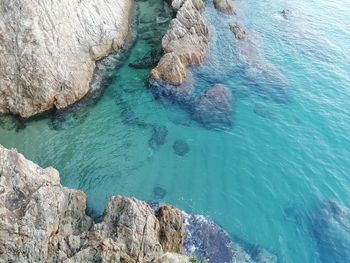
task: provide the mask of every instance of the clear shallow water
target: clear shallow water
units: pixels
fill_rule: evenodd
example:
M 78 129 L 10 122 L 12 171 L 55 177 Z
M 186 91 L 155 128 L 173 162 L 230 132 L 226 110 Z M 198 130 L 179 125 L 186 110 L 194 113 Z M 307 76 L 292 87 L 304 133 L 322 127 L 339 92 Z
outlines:
M 310 1 L 300 0 L 283 3 L 271 0 L 267 1 L 235 1 L 239 16 L 232 18 L 219 15 L 208 2 L 205 17 L 212 24 L 210 52 L 204 65 L 192 71 L 197 90 L 203 90 L 220 81 L 231 88 L 235 96 L 233 129 L 225 131 L 214 131 L 205 129 L 191 120 L 186 113 L 177 106 L 159 102 L 154 100 L 145 84 L 149 70 L 133 70 L 127 64 L 146 53 L 154 43 L 149 41 L 143 28 L 124 63 L 112 73 L 115 78 L 98 101 L 67 117 L 68 121 L 58 124 L 59 130 L 54 130 L 52 122 L 49 118 L 31 121 L 24 129 L 17 132 L 0 129 L 0 143 L 7 147 L 15 147 L 29 158 L 43 166 L 53 166 L 60 171 L 62 183 L 68 187 L 79 188 L 87 193 L 90 207 L 100 212 L 112 194 L 132 195 L 145 200 L 158 199 L 153 190 L 155 186 L 161 186 L 167 192 L 162 201 L 171 203 L 189 212 L 204 214 L 223 226 L 232 236 L 263 247 L 278 255 L 279 262 L 320 262 L 316 244 L 309 232 L 286 216 L 286 209 L 297 211 L 309 211 L 315 204 L 326 199 L 333 199 L 350 207 L 350 178 L 348 174 L 350 166 L 350 91 L 350 32 L 348 27 L 350 5 L 341 1 Z M 252 67 L 247 59 L 239 55 L 240 48 L 226 25 L 236 20 L 248 33 L 258 54 L 258 66 Z M 152 133 L 151 125 L 166 125 L 168 132 L 166 143 L 157 150 L 150 148 L 148 141 Z M 126 110 L 132 110 L 138 118 L 150 126 L 146 127 L 123 124 L 121 114 Z M 158 6 L 156 1 L 140 2 L 143 21 L 151 19 Z M 172 146 L 176 139 L 186 140 L 191 150 L 183 157 L 175 155 Z M 285 20 L 279 15 L 279 11 L 286 8 L 291 10 L 290 20 Z

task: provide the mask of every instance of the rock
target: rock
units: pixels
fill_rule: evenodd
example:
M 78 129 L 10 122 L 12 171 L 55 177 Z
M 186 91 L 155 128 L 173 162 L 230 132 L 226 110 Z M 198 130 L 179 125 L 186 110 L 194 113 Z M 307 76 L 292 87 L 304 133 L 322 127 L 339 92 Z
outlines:
M 236 13 L 233 7 L 229 1 L 230 0 L 213 0 L 214 6 L 218 11 L 228 14 L 232 15 L 236 14 Z
M 138 69 L 147 69 L 156 66 L 159 61 L 161 57 L 161 54 L 159 50 L 152 50 L 146 54 L 141 58 L 129 64 L 129 68 L 130 67 Z
M 156 199 L 162 199 L 166 196 L 167 192 L 166 189 L 165 189 L 159 185 L 156 185 L 153 189 L 153 194 Z
M 243 39 L 246 33 L 238 24 L 230 24 L 230 28 L 231 32 L 235 35 L 236 39 L 240 39 L 239 40 Z
M 14 150 L 7 150 L 0 145 L 0 252 L 3 262 L 44 262 L 63 261 L 81 249 L 86 237 L 86 233 L 92 225 L 92 220 L 85 215 L 86 201 L 86 195 L 79 191 L 61 187 L 58 172 L 52 168 L 43 169 L 23 157 Z
M 169 4 L 177 11 L 176 17 L 171 21 L 168 29 L 162 40 L 162 47 L 164 54 L 157 66 L 151 71 L 150 76 L 152 82 L 156 82 L 162 80 L 172 85 L 179 86 L 184 82 L 187 74 L 187 67 L 190 65 L 197 65 L 202 62 L 207 52 L 208 46 L 208 27 L 200 13 L 205 9 L 202 0 L 186 0 L 182 1 L 172 0 L 174 1 L 168 0 Z
M 288 9 L 285 9 L 280 12 L 283 18 L 287 20 L 289 20 L 291 13 L 292 12 Z
M 163 248 L 164 252 L 174 252 L 182 254 L 183 252 L 184 228 L 183 224 L 184 222 L 183 216 L 181 211 L 174 207 L 170 206 L 161 206 L 156 214 L 160 224 L 159 238 Z
M 153 149 L 157 149 L 162 145 L 165 143 L 168 132 L 167 128 L 164 126 L 156 126 L 154 127 L 153 127 L 151 139 L 150 137 L 149 142 L 149 146 Z
M 192 262 L 188 257 L 183 255 L 172 253 L 167 252 L 159 258 L 158 259 L 157 263 L 188 263 Z
M 16 130 L 17 132 L 25 128 L 26 127 L 25 123 L 23 119 L 12 115 L 0 115 L 0 128 L 7 130 Z
M 0 2 L 0 55 L 2 59 L 0 63 L 0 113 L 8 113 L 17 114 L 23 117 L 27 117 L 43 112 L 52 108 L 63 108 L 82 98 L 89 91 L 89 84 L 92 78 L 96 62 L 110 53 L 121 48 L 127 39 L 133 6 L 133 0 L 122 0 L 72 1 L 68 0 L 56 1 L 45 0 L 38 2 L 30 2 L 22 0 L 5 0 Z
M 147 123 L 146 123 L 138 118 L 135 113 L 135 112 L 131 110 L 126 108 L 127 109 L 123 109 L 120 115 L 121 119 L 121 120 L 124 125 L 137 126 L 141 128 L 145 128 L 148 126 Z
M 276 256 L 259 247 L 251 250 L 249 253 L 238 244 L 232 241 L 228 234 L 218 225 L 201 215 L 192 215 L 184 214 L 185 222 L 185 239 L 184 244 L 185 254 L 196 257 L 200 262 L 223 263 L 239 262 L 242 263 L 276 263 L 277 260 Z
M 320 262 L 325 263 L 329 262 L 340 263 L 346 263 L 350 257 L 350 209 L 335 202 L 330 200 L 323 203 L 314 211 L 312 219 L 309 225 L 313 236 L 317 245 L 320 258 Z
M 189 151 L 189 147 L 186 141 L 182 140 L 176 140 L 173 145 L 173 149 L 176 154 L 180 156 L 182 156 L 186 155 Z
M 205 127 L 212 128 L 227 128 L 231 127 L 232 123 L 232 104 L 233 102 L 231 90 L 225 86 L 221 84 L 216 84 L 201 94 L 197 100 L 193 113 L 193 118 L 204 125 Z

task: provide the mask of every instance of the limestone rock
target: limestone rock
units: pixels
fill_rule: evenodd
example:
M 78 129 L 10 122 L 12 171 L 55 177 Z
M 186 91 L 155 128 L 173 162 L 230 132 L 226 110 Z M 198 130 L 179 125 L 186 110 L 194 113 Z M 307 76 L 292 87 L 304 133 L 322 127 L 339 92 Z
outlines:
M 176 252 L 182 254 L 183 252 L 184 229 L 183 226 L 184 221 L 183 216 L 181 211 L 173 207 L 169 206 L 161 206 L 157 213 L 157 217 L 159 221 L 160 225 L 159 239 L 165 252 Z
M 95 62 L 112 52 L 122 47 L 127 37 L 129 29 L 129 22 L 133 7 L 133 0 L 95 0 L 73 1 L 69 0 L 55 1 L 44 0 L 40 1 L 10 0 L 3 0 L 0 4 L 0 54 L 1 58 L 0 65 L 0 113 L 8 113 L 17 114 L 23 117 L 28 117 L 53 108 L 63 108 L 82 98 L 87 93 L 95 66 Z
M 172 1 L 168 1 L 173 8 L 177 11 L 176 17 L 171 21 L 168 29 L 162 40 L 162 47 L 164 54 L 157 66 L 151 71 L 150 76 L 152 81 L 157 81 L 162 80 L 172 85 L 178 86 L 184 82 L 187 74 L 187 67 L 190 65 L 198 65 L 203 61 L 208 49 L 208 27 L 200 13 L 205 9 L 202 0 L 188 0 L 180 1 L 174 0 Z
M 231 0 L 213 0 L 214 6 L 218 11 L 228 14 L 232 15 L 236 13 L 233 7 L 229 1 Z
M 216 84 L 200 95 L 196 103 L 193 113 L 193 118 L 204 125 L 205 127 L 212 128 L 229 128 L 232 124 L 232 106 L 233 100 L 231 90 L 225 86 L 221 84 Z

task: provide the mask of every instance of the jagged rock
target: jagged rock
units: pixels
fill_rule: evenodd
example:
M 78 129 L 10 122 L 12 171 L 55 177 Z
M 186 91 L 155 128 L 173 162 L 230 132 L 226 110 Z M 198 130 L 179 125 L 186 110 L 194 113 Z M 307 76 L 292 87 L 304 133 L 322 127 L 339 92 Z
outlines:
M 86 195 L 79 191 L 61 187 L 58 172 L 52 168 L 43 169 L 23 157 L 14 150 L 7 150 L 0 145 L 0 253 L 2 262 L 44 262 L 62 261 L 81 250 L 86 238 L 86 232 L 92 225 L 91 219 L 85 215 L 86 201 Z
M 142 262 L 189 262 L 187 257 L 174 253 L 164 253 L 164 251 L 175 252 L 181 252 L 183 229 L 181 212 L 174 208 L 167 206 L 163 208 L 163 212 L 156 217 L 153 210 L 144 202 L 131 198 L 118 196 L 112 197 L 104 213 L 102 222 L 94 225 L 92 219 L 85 214 L 86 206 L 86 195 L 79 191 L 65 188 L 61 186 L 58 172 L 52 168 L 43 169 L 25 158 L 15 150 L 8 150 L 0 146 L 0 262 L 14 262 L 18 263 L 35 262 L 127 262 L 131 263 Z
M 232 5 L 229 1 L 230 0 L 213 0 L 214 6 L 218 11 L 228 14 L 232 15 L 236 13 Z
M 230 28 L 231 32 L 235 35 L 236 38 L 240 40 L 243 39 L 246 33 L 238 24 L 230 24 Z
M 155 82 L 162 80 L 172 85 L 178 86 L 184 82 L 187 74 L 187 66 L 200 64 L 204 58 L 208 48 L 208 27 L 200 13 L 205 9 L 202 0 L 195 0 L 173 1 L 169 0 L 169 4 L 177 11 L 176 17 L 171 21 L 168 29 L 162 40 L 162 47 L 164 54 L 157 66 L 150 72 L 151 81 Z
M 184 221 L 183 216 L 181 211 L 174 207 L 170 206 L 161 206 L 157 212 L 157 217 L 159 221 L 160 225 L 159 239 L 165 252 L 174 252 L 182 254 L 183 252 L 184 229 L 183 225 Z
M 233 102 L 231 90 L 225 86 L 221 84 L 217 84 L 210 88 L 200 95 L 196 103 L 193 113 L 193 118 L 204 125 L 205 127 L 212 128 L 227 128 L 231 127 L 232 123 L 232 104 Z
M 129 32 L 129 22 L 133 8 L 133 0 L 125 0 L 69 1 L 71 0 L 54 1 L 44 0 L 35 2 L 22 0 L 5 0 L 0 2 L 0 54 L 1 58 L 0 67 L 0 113 L 11 113 L 26 117 L 54 108 L 63 108 L 82 98 L 88 92 L 96 62 L 110 53 L 121 48 L 124 44 Z

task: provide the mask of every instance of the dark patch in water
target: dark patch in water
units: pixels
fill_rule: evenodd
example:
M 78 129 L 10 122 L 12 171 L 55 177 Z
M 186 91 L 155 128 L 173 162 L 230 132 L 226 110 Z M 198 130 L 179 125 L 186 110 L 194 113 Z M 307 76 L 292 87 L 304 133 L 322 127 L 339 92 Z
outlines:
M 254 113 L 261 117 L 268 119 L 274 119 L 274 117 L 272 113 L 267 107 L 266 105 L 257 103 L 254 106 Z
M 153 197 L 154 195 L 155 199 L 159 200 L 160 199 L 164 199 L 164 198 L 167 194 L 167 190 L 162 187 L 163 186 L 157 185 L 153 188 Z
M 129 64 L 129 68 L 130 67 L 138 69 L 147 69 L 155 67 L 159 61 L 161 57 L 161 52 L 157 49 L 150 51 L 141 58 L 136 60 Z
M 180 156 L 184 156 L 188 153 L 190 149 L 189 150 L 189 146 L 186 141 L 182 140 L 176 140 L 173 145 L 173 149 L 175 153 L 176 154 Z
M 142 128 L 147 128 L 148 126 L 148 124 L 141 120 L 136 116 L 135 112 L 129 109 L 125 109 L 121 112 L 120 116 L 123 124 L 126 125 L 136 126 Z
M 87 205 L 85 213 L 87 213 L 85 214 L 92 218 L 95 223 L 99 223 L 103 221 L 103 213 L 100 212 L 92 208 L 91 206 Z
M 4 129 L 9 131 L 14 130 L 17 132 L 24 129 L 26 126 L 24 119 L 18 116 L 8 115 L 0 115 L 0 127 Z
M 153 127 L 151 137 L 148 142 L 150 147 L 155 150 L 159 148 L 161 145 L 165 144 L 166 139 L 168 132 L 167 128 L 164 126 L 157 126 L 157 125 Z

